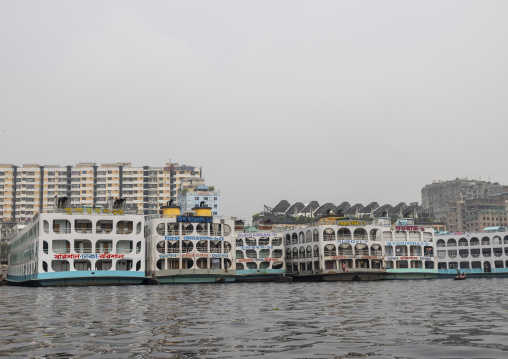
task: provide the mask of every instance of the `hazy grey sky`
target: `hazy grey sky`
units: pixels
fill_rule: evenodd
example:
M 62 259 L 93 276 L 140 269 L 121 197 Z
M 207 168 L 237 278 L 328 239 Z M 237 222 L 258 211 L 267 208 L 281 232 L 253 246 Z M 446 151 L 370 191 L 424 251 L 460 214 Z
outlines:
M 508 45 L 508 1 L 96 1 L 1 1 L 0 6 L 0 112 L 1 120 L 0 163 L 74 164 L 81 161 L 106 162 L 129 161 L 134 165 L 161 166 L 170 159 L 183 164 L 202 166 L 207 182 L 221 189 L 223 213 L 245 218 L 279 201 L 362 202 L 391 203 L 421 201 L 420 189 L 433 180 L 469 176 L 507 183 Z

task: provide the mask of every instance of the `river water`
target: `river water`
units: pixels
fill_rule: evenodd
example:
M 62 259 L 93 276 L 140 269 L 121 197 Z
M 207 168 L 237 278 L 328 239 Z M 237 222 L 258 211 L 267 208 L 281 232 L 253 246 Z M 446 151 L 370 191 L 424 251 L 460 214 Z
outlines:
M 309 283 L 257 283 L 145 286 L 42 288 L 0 287 L 0 357 L 67 358 L 194 358 L 264 357 L 271 358 L 503 358 L 508 358 L 508 279 L 490 279 L 401 281 Z

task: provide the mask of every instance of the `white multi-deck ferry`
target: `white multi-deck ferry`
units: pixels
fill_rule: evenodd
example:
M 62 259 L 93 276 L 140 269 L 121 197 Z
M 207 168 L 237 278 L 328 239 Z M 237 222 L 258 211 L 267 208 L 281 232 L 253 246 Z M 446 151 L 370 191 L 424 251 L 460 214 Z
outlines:
M 181 214 L 179 207 L 168 204 L 161 208 L 161 214 L 147 217 L 145 225 L 145 232 L 147 247 L 147 273 L 149 277 L 155 275 L 156 279 L 162 284 L 195 283 L 231 282 L 235 281 L 235 271 L 236 265 L 234 257 L 235 253 L 234 220 L 225 217 L 215 218 L 211 216 L 211 208 L 202 206 L 194 208 L 192 212 Z
M 305 227 L 295 228 L 284 232 L 284 237 L 286 252 L 286 272 L 296 280 L 314 280 L 337 281 L 364 280 L 379 280 L 384 279 L 386 273 L 382 249 L 382 233 L 383 227 L 378 225 L 367 225 L 364 221 L 351 220 L 341 217 L 330 215 L 319 220 L 318 222 Z
M 467 277 L 508 277 L 508 231 L 506 227 L 489 227 L 484 229 L 484 233 L 449 233 L 445 234 L 439 233 L 436 234 L 436 246 L 439 277 L 453 277 L 457 275 L 457 270 L 467 275 Z
M 397 220 L 396 224 L 393 227 L 390 222 L 390 218 L 379 218 L 374 221 L 375 224 L 383 226 L 382 232 L 382 236 L 386 269 L 386 275 L 385 279 L 432 279 L 437 277 L 438 273 L 434 245 L 434 230 L 420 225 L 414 225 L 414 218 L 402 218 Z
M 51 212 L 38 213 L 9 243 L 9 264 L 7 280 L 12 284 L 40 286 L 98 285 L 112 285 L 141 284 L 145 278 L 145 244 L 143 234 L 143 216 L 127 213 L 119 209 L 85 208 L 65 208 Z
M 282 239 L 282 233 L 273 232 L 270 228 L 260 231 L 248 231 L 236 232 L 236 266 L 237 282 L 248 282 L 273 281 L 285 274 L 284 245 Z

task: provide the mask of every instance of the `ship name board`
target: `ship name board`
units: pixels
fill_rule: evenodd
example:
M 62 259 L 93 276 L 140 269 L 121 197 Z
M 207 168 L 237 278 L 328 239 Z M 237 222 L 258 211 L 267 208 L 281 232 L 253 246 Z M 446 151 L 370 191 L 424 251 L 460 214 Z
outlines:
M 96 258 L 105 259 L 122 259 L 126 256 L 122 254 L 115 254 L 103 253 L 101 254 L 60 254 L 54 255 L 55 260 L 56 259 L 98 259 Z
M 177 222 L 188 223 L 213 223 L 213 218 L 211 217 L 197 216 L 177 216 Z
M 366 223 L 367 222 L 353 221 L 339 221 L 335 224 L 342 226 L 356 226 L 365 225 Z
M 269 232 L 263 233 L 259 232 L 261 233 L 238 233 L 238 238 L 247 237 L 266 237 L 277 236 L 277 233 L 271 233 Z
M 196 254 L 190 253 L 181 254 L 179 253 L 175 253 L 171 254 L 159 254 L 159 258 L 161 259 L 166 258 L 179 258 L 180 256 L 183 258 L 228 258 L 229 254 L 219 254 L 211 253 L 213 254 L 201 253 Z
M 273 246 L 244 246 L 240 247 L 242 250 L 251 249 L 273 249 Z
M 364 256 L 356 255 L 341 255 L 339 256 L 331 256 L 330 258 L 334 260 L 339 259 L 379 259 L 383 256 L 376 256 L 362 255 Z M 327 256 L 326 258 L 328 258 Z
M 220 241 L 224 241 L 224 237 L 216 237 L 198 236 L 183 236 L 183 240 L 199 240 L 197 241 L 203 240 Z
M 336 242 L 340 243 L 349 244 L 368 243 L 368 240 L 339 240 Z
M 385 260 L 420 260 L 431 261 L 435 258 L 432 257 L 416 256 L 395 256 L 391 257 L 386 257 Z
M 236 261 L 239 262 L 249 262 L 270 261 L 279 261 L 282 259 L 278 258 L 243 258 L 245 259 L 240 259 Z
M 389 241 L 385 244 L 390 245 L 417 245 L 421 246 L 422 245 L 427 246 L 431 244 L 428 242 L 420 242 L 410 241 L 412 242 L 404 241 Z
M 422 226 L 395 226 L 395 230 L 398 231 L 425 231 L 425 228 Z
M 69 214 L 74 213 L 84 213 L 84 212 L 89 214 L 93 213 L 104 214 L 123 215 L 125 211 L 117 209 L 113 209 L 95 208 L 96 209 L 90 208 L 65 208 L 64 211 Z

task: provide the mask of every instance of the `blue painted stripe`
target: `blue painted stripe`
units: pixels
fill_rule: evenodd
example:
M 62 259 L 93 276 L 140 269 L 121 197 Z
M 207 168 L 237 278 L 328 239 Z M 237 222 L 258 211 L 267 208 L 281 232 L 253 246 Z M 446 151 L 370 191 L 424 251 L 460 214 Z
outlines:
M 239 275 L 261 275 L 280 274 L 284 274 L 286 270 L 282 269 L 263 269 L 259 270 L 255 269 L 249 269 L 245 270 L 236 270 L 236 274 Z
M 96 270 L 94 271 L 71 271 L 59 272 L 39 273 L 35 279 L 41 280 L 50 279 L 78 278 L 111 277 L 145 277 L 145 271 L 115 271 L 117 270 L 101 271 Z

